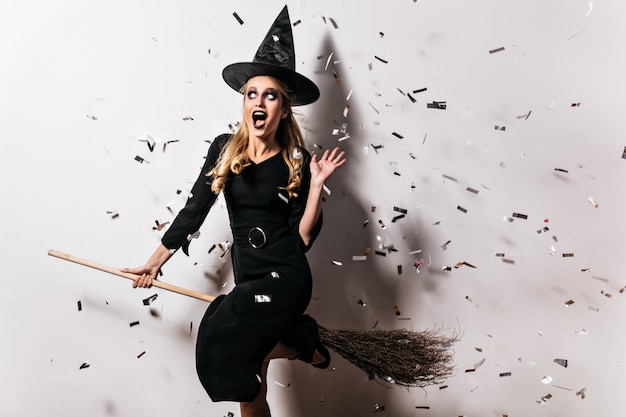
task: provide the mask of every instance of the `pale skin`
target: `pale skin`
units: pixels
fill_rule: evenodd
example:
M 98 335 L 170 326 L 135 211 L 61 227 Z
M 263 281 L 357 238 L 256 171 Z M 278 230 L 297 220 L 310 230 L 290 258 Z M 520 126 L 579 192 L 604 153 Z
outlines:
M 251 79 L 244 94 L 244 121 L 250 131 L 247 151 L 250 159 L 257 164 L 282 151 L 275 138 L 276 131 L 281 120 L 288 116 L 291 110 L 284 105 L 276 83 L 271 77 L 258 76 Z M 305 245 L 310 242 L 313 229 L 322 212 L 322 194 L 324 185 L 336 170 L 346 162 L 345 153 L 336 148 L 331 151 L 327 150 L 319 157 L 313 154 L 310 164 L 311 181 L 305 209 L 299 225 L 299 233 Z M 273 359 L 286 358 L 294 358 L 299 355 L 296 350 L 279 342 L 266 358 L 263 364 L 261 377 L 262 381 L 261 391 L 253 402 L 240 403 L 241 417 L 267 417 L 271 415 L 266 399 L 267 388 L 266 379 L 269 361 Z M 150 288 L 161 268 L 173 254 L 168 248 L 160 244 L 144 265 L 134 268 L 121 268 L 122 271 L 138 275 L 131 285 L 135 288 Z M 312 363 L 321 363 L 326 359 L 316 350 Z M 261 121 L 255 116 L 264 115 Z

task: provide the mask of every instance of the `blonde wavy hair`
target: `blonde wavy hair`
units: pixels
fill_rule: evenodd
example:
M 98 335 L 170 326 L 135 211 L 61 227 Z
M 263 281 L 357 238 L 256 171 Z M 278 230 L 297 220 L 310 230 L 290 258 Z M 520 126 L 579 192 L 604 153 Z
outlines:
M 289 198 L 297 197 L 297 191 L 300 186 L 302 178 L 302 171 L 304 164 L 304 139 L 300 128 L 291 108 L 291 101 L 288 88 L 281 80 L 271 77 L 278 85 L 278 91 L 283 100 L 283 108 L 289 109 L 288 115 L 280 121 L 276 134 L 276 140 L 280 147 L 283 158 L 289 170 L 289 177 L 287 187 L 280 187 L 288 192 Z M 225 182 L 230 172 L 240 174 L 244 168 L 250 165 L 250 161 L 247 151 L 249 135 L 249 130 L 242 115 L 242 123 L 224 147 L 214 168 L 205 175 L 213 177 L 211 188 L 216 195 L 224 189 Z M 241 92 L 245 94 L 248 82 L 242 87 Z

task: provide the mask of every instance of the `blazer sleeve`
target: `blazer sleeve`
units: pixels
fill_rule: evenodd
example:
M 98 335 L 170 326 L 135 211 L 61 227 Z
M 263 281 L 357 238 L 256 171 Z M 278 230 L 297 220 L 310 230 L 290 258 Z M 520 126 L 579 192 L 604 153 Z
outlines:
M 309 152 L 303 149 L 302 152 L 304 160 L 304 164 L 302 170 L 302 174 L 301 183 L 298 192 L 298 196 L 292 199 L 291 204 L 291 209 L 289 223 L 291 231 L 298 236 L 298 248 L 306 253 L 312 246 L 321 231 L 323 223 L 323 213 L 321 214 L 314 227 L 311 233 L 311 237 L 308 245 L 304 243 L 299 233 L 299 225 L 305 209 L 310 187 L 310 166 L 311 156 Z
M 177 215 L 170 226 L 161 239 L 161 243 L 167 248 L 171 250 L 176 250 L 189 243 L 190 236 L 198 230 L 206 218 L 212 206 L 217 199 L 217 195 L 211 190 L 212 176 L 205 175 L 215 167 L 217 161 L 221 153 L 223 147 L 230 137 L 227 133 L 217 137 L 211 144 L 202 169 L 191 190 L 191 193 L 187 200 L 185 205 Z

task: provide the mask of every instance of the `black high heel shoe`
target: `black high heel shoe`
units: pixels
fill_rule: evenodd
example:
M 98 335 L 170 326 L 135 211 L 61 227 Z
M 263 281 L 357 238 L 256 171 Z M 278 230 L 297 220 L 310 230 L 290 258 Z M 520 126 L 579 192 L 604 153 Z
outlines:
M 312 363 L 311 365 L 317 368 L 321 369 L 325 369 L 329 366 L 331 359 L 330 353 L 326 347 L 320 342 L 317 343 L 316 349 L 321 355 L 325 357 L 325 359 L 323 362 L 314 364 Z
M 315 320 L 311 317 L 307 315 L 303 315 L 291 332 L 282 339 L 283 343 L 296 349 L 298 353 L 295 358 L 289 358 L 292 360 L 298 359 L 315 367 L 323 370 L 329 366 L 331 358 L 328 349 L 319 341 L 318 326 Z M 316 350 L 324 357 L 324 361 L 316 364 L 311 363 Z

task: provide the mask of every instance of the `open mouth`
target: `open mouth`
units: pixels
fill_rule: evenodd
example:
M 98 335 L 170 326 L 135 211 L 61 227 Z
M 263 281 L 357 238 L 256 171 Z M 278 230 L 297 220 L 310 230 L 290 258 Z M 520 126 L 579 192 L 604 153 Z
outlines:
M 265 112 L 261 111 L 253 111 L 252 116 L 253 126 L 258 129 L 263 127 L 265 124 L 267 118 L 267 114 Z

